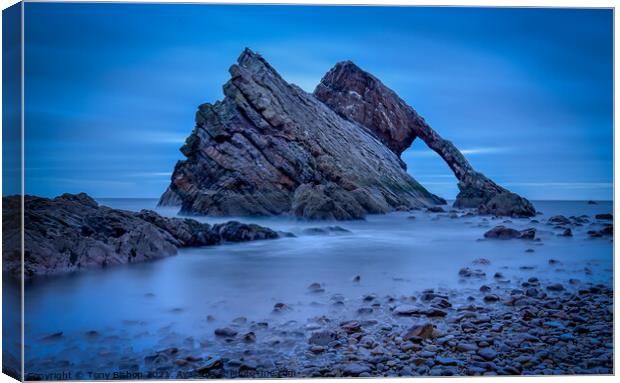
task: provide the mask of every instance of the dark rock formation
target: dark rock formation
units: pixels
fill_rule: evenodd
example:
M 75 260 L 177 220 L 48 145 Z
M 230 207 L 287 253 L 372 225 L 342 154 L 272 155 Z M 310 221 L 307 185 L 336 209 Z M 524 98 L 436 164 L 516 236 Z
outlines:
M 506 240 L 507 239 L 535 239 L 536 229 L 534 228 L 529 228 L 521 231 L 500 225 L 493 228 L 486 232 L 484 235 L 485 238 Z
M 26 277 L 64 273 L 89 268 L 144 261 L 174 255 L 179 247 L 212 245 L 227 241 L 233 242 L 277 238 L 278 234 L 270 229 L 255 225 L 248 225 L 233 221 L 213 226 L 190 219 L 165 218 L 152 211 L 132 212 L 101 206 L 85 193 L 67 194 L 51 199 L 25 195 L 24 204 L 24 272 Z M 20 226 L 8 224 L 19 221 L 21 198 L 17 196 L 3 197 L 3 247 L 20 249 L 19 238 Z M 3 270 L 15 276 L 21 275 L 21 255 L 18 251 L 3 254 Z
M 595 217 L 596 219 L 603 220 L 613 220 L 613 215 L 608 213 L 604 213 L 600 214 L 596 214 Z
M 458 185 L 460 190 L 454 205 L 460 208 L 477 208 L 481 214 L 490 214 L 504 216 L 528 217 L 535 215 L 535 210 L 529 201 L 496 184 L 479 172 L 475 171 L 459 150 L 449 141 L 444 139 L 426 123 L 424 119 L 395 93 L 374 76 L 362 70 L 349 60 L 338 64 L 325 75 L 314 92 L 315 96 L 346 119 L 356 122 L 374 134 L 396 154 L 400 155 L 418 137 L 443 158 L 459 181 Z
M 426 207 L 445 201 L 431 194 L 407 174 L 398 155 L 387 147 L 371 132 L 354 122 L 344 119 L 312 95 L 287 82 L 258 54 L 246 49 L 230 69 L 231 78 L 224 86 L 224 99 L 213 104 L 201 104 L 196 115 L 196 126 L 181 150 L 188 159 L 178 162 L 173 173 L 171 184 L 160 200 L 160 205 L 174 205 L 181 201 L 181 212 L 215 215 L 272 215 L 287 214 L 314 219 L 359 219 L 370 213 L 383 213 L 403 208 Z

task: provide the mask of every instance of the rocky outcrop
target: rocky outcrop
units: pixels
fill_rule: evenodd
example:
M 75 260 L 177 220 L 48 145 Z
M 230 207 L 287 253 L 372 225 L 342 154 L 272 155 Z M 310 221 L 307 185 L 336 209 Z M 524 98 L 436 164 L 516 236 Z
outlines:
M 395 210 L 429 206 L 445 202 L 428 192 L 406 172 L 398 155 L 384 144 L 376 134 L 339 115 L 314 96 L 287 82 L 259 55 L 246 49 L 230 69 L 231 78 L 224 86 L 224 99 L 213 104 L 201 104 L 196 115 L 196 126 L 180 151 L 188 158 L 176 164 L 170 186 L 160 200 L 160 205 L 175 205 L 180 202 L 182 213 L 229 216 L 240 215 L 273 215 L 288 214 L 311 219 L 359 219 L 370 213 L 383 213 Z
M 51 199 L 32 196 L 24 196 L 24 273 L 26 277 L 59 274 L 88 268 L 105 267 L 119 264 L 140 262 L 175 255 L 179 247 L 214 245 L 225 241 L 234 242 L 278 238 L 278 233 L 257 225 L 248 225 L 233 221 L 213 226 L 190 219 L 165 218 L 152 211 L 145 210 L 138 212 L 120 210 L 98 205 L 96 201 L 84 193 L 67 194 Z M 3 248 L 20 249 L 20 227 L 11 223 L 20 222 L 21 197 L 3 197 Z M 3 271 L 16 276 L 21 276 L 21 251 L 3 252 Z
M 457 178 L 460 191 L 454 205 L 460 208 L 477 208 L 479 213 L 506 216 L 528 217 L 535 215 L 535 209 L 528 200 L 498 185 L 474 169 L 455 146 L 432 129 L 418 113 L 378 79 L 349 61 L 339 63 L 325 75 L 314 91 L 314 95 L 341 116 L 362 126 L 377 137 L 398 156 L 419 137 L 446 162 Z

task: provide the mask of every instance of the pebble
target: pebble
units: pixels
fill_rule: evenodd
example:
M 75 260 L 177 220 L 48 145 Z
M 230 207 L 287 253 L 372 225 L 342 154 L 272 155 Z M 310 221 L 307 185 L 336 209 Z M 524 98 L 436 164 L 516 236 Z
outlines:
M 487 361 L 494 360 L 497 356 L 497 352 L 491 348 L 486 347 L 481 349 L 476 352 Z
M 346 376 L 360 376 L 360 374 L 366 373 L 370 373 L 371 370 L 370 367 L 364 364 L 356 363 L 352 363 L 350 364 L 349 364 L 344 368 L 343 373 Z

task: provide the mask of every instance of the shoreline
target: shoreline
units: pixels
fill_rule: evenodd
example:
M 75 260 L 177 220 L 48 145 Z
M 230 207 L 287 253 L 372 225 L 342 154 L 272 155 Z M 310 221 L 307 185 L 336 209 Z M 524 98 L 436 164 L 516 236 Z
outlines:
M 235 318 L 229 325 L 216 329 L 214 334 L 204 334 L 199 347 L 187 347 L 180 340 L 167 348 L 103 358 L 113 366 L 107 373 L 128 373 L 145 379 L 166 377 L 183 379 L 188 378 L 279 377 L 404 376 L 592 374 L 613 374 L 613 290 L 606 284 L 583 283 L 573 280 L 560 284 L 540 279 L 534 273 L 525 281 L 510 281 L 500 278 L 454 277 L 481 287 L 458 290 L 429 289 L 406 296 L 378 296 L 370 293 L 360 297 L 347 297 L 316 286 L 309 286 L 309 293 L 330 302 L 326 314 L 309 318 L 305 322 L 285 319 L 296 304 L 278 303 L 266 322 L 243 317 Z M 34 363 L 51 368 L 46 374 L 87 372 L 72 363 L 49 359 L 46 363 Z M 105 335 L 95 332 L 86 335 L 94 342 Z M 49 335 L 48 342 L 53 343 L 62 337 L 62 333 Z M 89 371 L 105 371 L 102 366 L 93 366 Z
M 27 370 L 48 374 L 100 372 L 121 378 L 159 379 L 344 376 L 426 376 L 516 374 L 611 374 L 613 293 L 607 253 L 612 251 L 611 237 L 593 238 L 587 233 L 612 221 L 593 218 L 609 206 L 584 207 L 590 211 L 590 222 L 583 221 L 580 209 L 568 210 L 576 214 L 561 225 L 554 209 L 533 220 L 482 217 L 420 211 L 371 217 L 368 221 L 342 223 L 348 233 L 320 232 L 277 241 L 260 241 L 231 246 L 188 249 L 186 253 L 134 268 L 116 268 L 117 272 L 101 273 L 96 269 L 68 284 L 43 283 L 31 292 L 36 296 L 70 286 L 78 288 L 106 281 L 101 288 L 121 282 L 124 290 L 138 298 L 119 299 L 118 303 L 157 308 L 140 315 L 135 312 L 109 317 L 123 320 L 117 323 L 94 321 L 90 328 L 59 325 L 28 334 L 28 346 L 48 354 L 27 356 Z M 280 270 L 270 270 L 286 260 L 297 269 L 323 249 L 320 245 L 295 254 L 290 252 L 314 244 L 337 245 L 354 253 L 333 264 L 326 258 L 316 258 L 327 267 L 343 267 L 347 270 L 324 275 L 314 269 L 301 277 L 279 281 L 291 292 L 283 294 L 276 288 L 256 294 L 246 289 L 226 291 L 215 289 L 219 282 L 246 283 L 249 289 L 266 289 L 255 274 L 271 280 Z M 435 247 L 435 240 L 454 239 L 461 245 L 438 248 L 439 254 L 455 252 L 443 267 L 450 274 L 436 275 L 428 262 L 420 258 L 419 250 Z M 185 275 L 184 270 L 196 272 L 201 282 L 180 287 L 169 302 L 166 288 L 152 291 L 161 271 L 166 275 Z M 536 226 L 536 239 L 484 239 L 483 233 L 501 224 L 521 230 Z M 358 243 L 380 261 L 367 266 L 378 270 L 372 275 L 351 267 L 350 261 L 369 262 L 351 246 Z M 297 234 L 329 223 L 307 222 L 293 225 L 286 219 L 273 229 L 289 229 Z M 390 258 L 392 241 L 410 251 L 403 255 L 407 261 Z M 565 226 L 572 228 L 574 237 L 560 237 Z M 141 289 L 143 279 L 126 280 L 141 275 L 153 275 Z M 65 300 L 86 309 L 71 293 Z M 67 314 L 67 323 L 83 318 L 76 310 L 76 315 Z M 417 280 L 419 273 L 432 273 L 433 277 Z M 218 278 L 200 273 L 217 270 Z M 591 251 L 597 257 L 580 259 Z M 454 282 L 447 286 L 440 281 L 447 278 Z M 235 298 L 240 292 L 248 297 Z M 409 334 L 419 325 L 416 335 Z

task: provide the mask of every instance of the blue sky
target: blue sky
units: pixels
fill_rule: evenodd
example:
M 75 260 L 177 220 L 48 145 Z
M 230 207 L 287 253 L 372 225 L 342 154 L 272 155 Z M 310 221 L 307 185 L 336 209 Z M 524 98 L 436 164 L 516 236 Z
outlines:
M 310 92 L 335 62 L 349 59 L 381 79 L 419 112 L 441 134 L 455 143 L 478 170 L 505 186 L 532 199 L 612 199 L 613 172 L 613 16 L 611 10 L 370 7 L 166 5 L 160 4 L 64 4 L 26 3 L 25 29 L 26 193 L 48 196 L 83 190 L 96 197 L 158 197 L 165 189 L 175 162 L 183 157 L 178 149 L 192 129 L 197 105 L 221 99 L 228 68 L 246 45 L 262 54 L 288 80 Z M 445 164 L 419 140 L 402 155 L 411 174 L 431 191 L 448 199 L 457 194 L 456 181 Z

